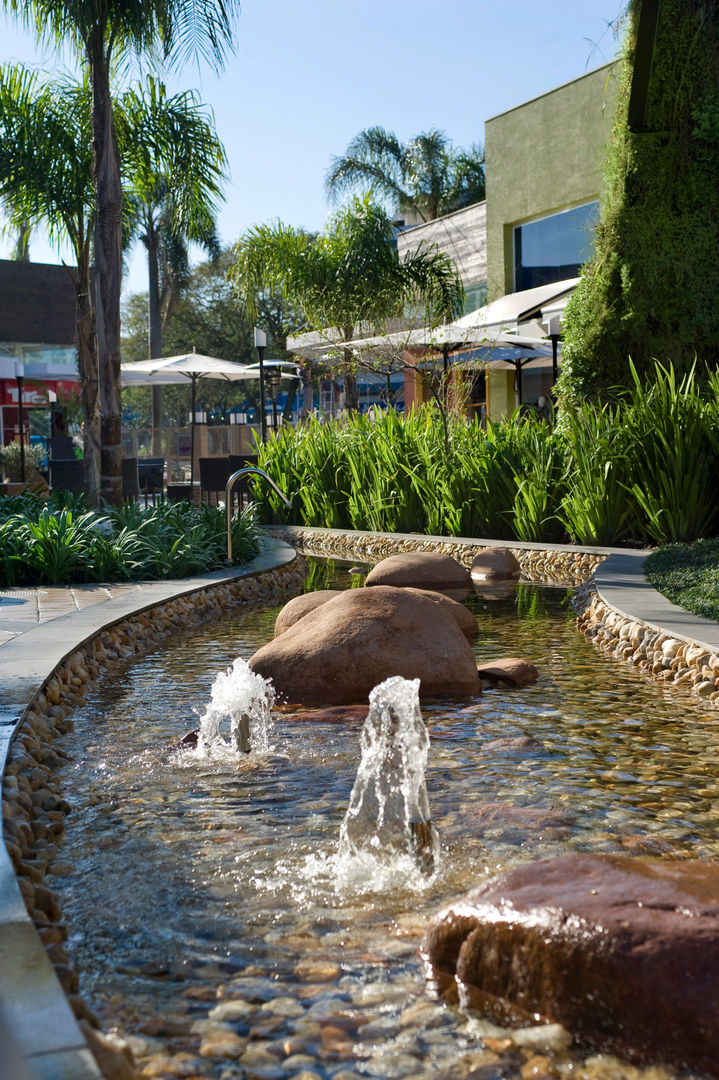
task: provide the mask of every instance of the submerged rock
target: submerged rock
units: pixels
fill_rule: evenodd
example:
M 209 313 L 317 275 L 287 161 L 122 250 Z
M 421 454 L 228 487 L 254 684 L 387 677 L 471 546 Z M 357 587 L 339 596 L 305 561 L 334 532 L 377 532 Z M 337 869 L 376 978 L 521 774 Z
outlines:
M 612 1050 L 639 1061 L 664 1061 L 719 1077 L 719 1025 L 715 1006 L 719 992 L 719 863 L 692 861 L 649 861 L 616 856 L 570 855 L 516 868 L 487 881 L 439 914 L 433 921 L 424 941 L 424 953 L 439 975 L 454 976 L 469 988 L 471 1002 L 498 1017 L 558 1023 L 600 1048 Z
M 468 594 L 472 588 L 472 581 L 469 571 L 450 556 L 438 552 L 416 551 L 393 555 L 379 562 L 368 574 L 365 582 L 366 588 L 381 585 L 397 587 L 410 587 L 450 594 L 455 597 Z
M 276 691 L 288 701 L 311 705 L 337 705 L 367 702 L 370 690 L 393 674 L 409 679 L 420 678 L 422 698 L 444 696 L 465 697 L 479 694 L 481 687 L 471 647 L 446 605 L 416 590 L 377 586 L 369 589 L 348 590 L 322 604 L 255 653 L 249 662 L 250 669 L 273 681 Z

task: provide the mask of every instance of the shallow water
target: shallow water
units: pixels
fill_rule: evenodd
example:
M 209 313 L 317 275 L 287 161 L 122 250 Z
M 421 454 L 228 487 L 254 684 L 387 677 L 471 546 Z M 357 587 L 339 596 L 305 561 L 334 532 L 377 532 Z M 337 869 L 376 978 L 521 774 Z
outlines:
M 238 656 L 249 657 L 271 634 L 276 610 L 238 615 L 116 671 L 94 687 L 63 746 L 72 756 L 64 794 L 73 807 L 61 856 L 76 869 L 59 882 L 72 959 L 81 974 L 81 991 L 103 1021 L 129 1035 L 146 1075 L 236 1077 L 456 1076 L 513 1077 L 531 1069 L 532 1052 L 482 1042 L 481 1036 L 505 1034 L 431 997 L 416 951 L 427 917 L 480 879 L 512 864 L 575 851 L 719 858 L 719 720 L 698 702 L 636 676 L 628 667 L 603 658 L 577 633 L 566 590 L 521 585 L 515 596 L 499 601 L 469 600 L 480 621 L 479 660 L 517 654 L 537 664 L 539 683 L 524 690 L 495 689 L 466 704 L 423 708 L 431 740 L 427 778 L 430 806 L 441 844 L 440 868 L 430 880 L 409 873 L 373 890 L 360 876 L 338 880 L 336 857 L 339 832 L 359 762 L 359 724 L 301 722 L 276 711 L 267 750 L 239 760 L 201 760 L 191 751 L 172 748 L 205 711 L 214 677 Z M 635 1075 L 636 1070 L 580 1050 L 549 1055 L 554 1074 L 605 1078 Z M 495 741 L 529 735 L 538 743 L 521 751 Z M 335 581 L 341 588 L 358 582 L 337 567 Z M 317 564 L 317 587 L 327 587 L 326 571 Z M 236 1006 L 209 1015 L 218 1002 Z

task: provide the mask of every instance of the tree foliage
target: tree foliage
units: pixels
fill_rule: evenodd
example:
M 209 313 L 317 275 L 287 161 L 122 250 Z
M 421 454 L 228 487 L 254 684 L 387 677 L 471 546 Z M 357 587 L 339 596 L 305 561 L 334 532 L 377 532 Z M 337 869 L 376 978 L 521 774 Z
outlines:
M 714 367 L 719 357 L 719 30 L 719 4 L 714 0 L 662 0 L 642 131 L 630 131 L 628 111 L 636 47 L 640 0 L 632 0 L 616 122 L 606 161 L 606 194 L 597 231 L 595 258 L 586 266 L 566 313 L 563 370 L 557 390 L 566 405 L 597 396 L 630 381 L 629 357 L 641 373 L 651 370 L 654 361 L 671 362 L 678 373 L 689 371 L 696 359 Z
M 484 152 L 481 146 L 475 144 L 467 151 L 454 149 L 444 133 L 435 129 L 420 134 L 404 144 L 393 133 L 376 126 L 365 129 L 351 140 L 345 155 L 333 158 L 325 180 L 327 192 L 334 199 L 353 193 L 368 192 L 374 197 L 388 200 L 393 210 L 402 213 L 412 212 L 423 222 L 483 200 L 485 196 Z

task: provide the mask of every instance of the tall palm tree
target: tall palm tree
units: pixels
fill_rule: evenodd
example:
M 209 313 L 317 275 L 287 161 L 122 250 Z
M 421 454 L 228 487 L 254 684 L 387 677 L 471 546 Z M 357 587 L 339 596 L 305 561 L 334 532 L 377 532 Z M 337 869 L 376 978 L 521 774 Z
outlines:
M 168 98 L 165 86 L 156 79 L 149 79 L 145 86 L 128 91 L 118 103 L 117 115 L 123 167 L 125 195 L 125 220 L 128 242 L 139 236 L 147 251 L 149 278 L 149 357 L 161 357 L 163 348 L 163 328 L 183 283 L 188 277 L 188 243 L 195 242 L 216 258 L 220 249 L 216 228 L 216 214 L 225 177 L 226 155 L 211 120 L 206 116 L 194 91 L 185 91 Z M 153 387 L 152 400 L 153 452 L 160 453 L 159 430 L 162 420 L 162 387 Z
M 433 129 L 403 144 L 394 134 L 378 126 L 365 129 L 352 139 L 344 156 L 334 157 L 325 179 L 326 190 L 333 200 L 362 190 L 389 201 L 393 209 L 401 213 L 410 211 L 423 221 L 433 220 L 439 216 L 483 200 L 485 195 L 484 152 L 480 145 L 473 145 L 469 151 L 454 150 L 443 132 Z
M 10 227 L 25 228 L 42 223 L 53 241 L 70 243 L 77 264 L 71 275 L 76 295 L 76 341 L 83 407 L 85 480 L 88 491 L 94 496 L 100 487 L 100 421 L 95 323 L 91 291 L 91 259 L 94 218 L 94 195 L 91 167 L 91 108 L 89 88 L 86 84 L 68 82 L 50 83 L 18 66 L 6 65 L 0 69 L 0 195 L 9 213 Z
M 454 265 L 447 256 L 423 246 L 402 261 L 398 257 L 392 226 L 384 211 L 366 195 L 333 215 L 324 234 L 316 237 L 280 223 L 253 228 L 238 244 L 232 279 L 251 316 L 257 311 L 258 296 L 276 288 L 302 309 L 308 329 L 319 331 L 337 327 L 341 343 L 351 341 L 363 323 L 378 327 L 386 320 L 400 315 L 408 304 L 425 306 L 429 320 L 436 322 L 460 312 L 464 291 Z M 354 358 L 348 346 L 341 346 L 347 407 L 351 410 L 357 407 L 356 381 L 353 374 Z
M 122 497 L 121 466 L 122 455 L 120 381 L 120 302 L 122 259 L 122 195 L 119 152 L 115 130 L 110 84 L 112 65 L 129 56 L 169 59 L 177 63 L 191 57 L 204 58 L 219 68 L 232 41 L 234 16 L 239 10 L 239 0 L 2 0 L 3 6 L 34 28 L 39 38 L 60 47 L 69 41 L 85 63 L 92 91 L 93 176 L 96 200 L 95 247 L 96 330 L 98 342 L 101 414 L 101 490 L 108 502 L 119 503 Z

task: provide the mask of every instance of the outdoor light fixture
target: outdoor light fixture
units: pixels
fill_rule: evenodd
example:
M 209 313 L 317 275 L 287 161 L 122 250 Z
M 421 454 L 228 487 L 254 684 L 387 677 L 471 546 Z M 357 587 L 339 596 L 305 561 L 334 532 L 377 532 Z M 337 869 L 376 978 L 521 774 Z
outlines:
M 552 343 L 552 383 L 555 384 L 557 380 L 558 358 L 558 342 L 561 336 L 561 315 L 552 315 L 547 322 L 547 333 Z
M 277 367 L 271 367 L 266 376 L 266 382 L 272 402 L 273 410 L 273 430 L 277 433 L 277 399 L 280 385 L 281 373 Z
M 266 345 L 266 333 L 258 327 L 254 327 L 254 344 L 258 352 L 259 364 L 260 400 L 261 438 L 264 443 L 267 438 L 267 427 L 265 411 L 265 384 L 264 361 L 264 352 Z

